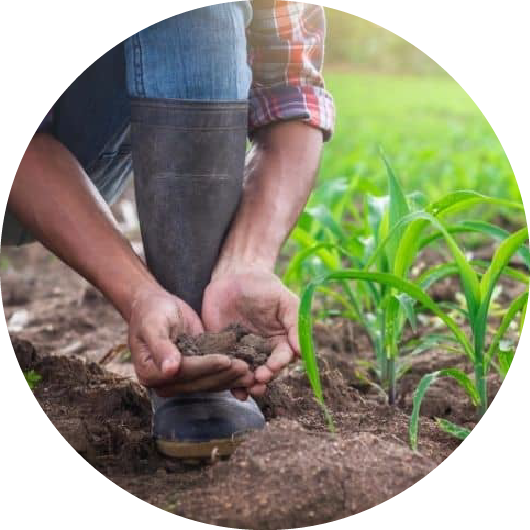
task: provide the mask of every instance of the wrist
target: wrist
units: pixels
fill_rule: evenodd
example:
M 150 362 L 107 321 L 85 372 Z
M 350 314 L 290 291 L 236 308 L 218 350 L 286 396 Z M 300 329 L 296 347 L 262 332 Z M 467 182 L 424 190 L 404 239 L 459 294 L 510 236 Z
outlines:
M 113 286 L 109 288 L 106 294 L 111 302 L 120 313 L 126 322 L 130 321 L 133 310 L 138 301 L 142 299 L 150 293 L 165 292 L 163 289 L 150 274 L 147 270 L 143 271 L 136 271 L 123 277 L 120 281 L 114 282 Z
M 222 276 L 239 274 L 251 271 L 256 272 L 273 273 L 274 271 L 278 252 L 271 252 L 267 254 L 249 249 L 243 249 L 238 251 L 223 250 L 215 267 L 212 273 L 212 280 Z

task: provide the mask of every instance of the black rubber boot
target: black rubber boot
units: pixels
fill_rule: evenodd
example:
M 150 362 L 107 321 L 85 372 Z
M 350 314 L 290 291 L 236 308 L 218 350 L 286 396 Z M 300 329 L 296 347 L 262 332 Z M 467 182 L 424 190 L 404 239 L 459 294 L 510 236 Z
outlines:
M 162 286 L 185 301 L 200 314 L 203 291 L 209 282 L 223 240 L 241 197 L 247 130 L 247 103 L 243 101 L 226 102 L 177 100 L 132 99 L 131 131 L 136 199 L 147 266 Z M 216 449 L 221 454 L 230 454 L 240 433 L 264 427 L 264 418 L 252 398 L 242 402 L 234 398 L 230 392 L 196 394 L 165 399 L 156 397 L 152 399 L 154 412 L 153 429 L 159 450 L 168 455 L 186 458 L 207 457 Z

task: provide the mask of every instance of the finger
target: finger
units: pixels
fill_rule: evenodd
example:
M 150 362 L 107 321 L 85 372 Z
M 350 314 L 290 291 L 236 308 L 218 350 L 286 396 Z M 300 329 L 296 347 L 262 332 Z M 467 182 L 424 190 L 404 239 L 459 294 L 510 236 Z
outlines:
M 167 397 L 182 393 L 205 392 L 211 392 L 225 390 L 231 388 L 232 382 L 244 375 L 248 370 L 248 366 L 242 361 L 234 360 L 230 368 L 222 372 L 195 379 L 196 380 L 180 383 L 180 382 L 173 384 L 155 388 L 155 392 L 162 397 Z
M 238 387 L 242 388 L 246 388 L 250 387 L 254 385 L 256 381 L 254 373 L 249 370 L 247 373 L 235 380 L 232 384 L 232 388 L 236 388 Z
M 266 367 L 275 375 L 291 362 L 293 358 L 293 352 L 290 346 L 287 342 L 283 341 L 278 343 L 272 352 L 268 359 L 266 363 Z
M 141 336 L 143 338 L 148 351 L 151 356 L 154 363 L 160 371 L 162 377 L 170 378 L 178 372 L 180 364 L 181 355 L 176 345 L 170 340 L 169 333 L 169 329 L 162 327 L 142 329 Z
M 242 388 L 232 388 L 231 391 L 232 395 L 237 399 L 241 401 L 245 401 L 248 397 L 248 393 L 246 389 Z
M 143 385 L 147 387 L 156 386 L 168 381 L 168 377 L 162 373 L 159 367 L 155 364 L 154 359 L 150 351 L 144 342 L 134 337 L 131 337 L 129 343 L 132 355 L 135 371 L 139 381 Z
M 256 381 L 263 384 L 269 383 L 273 378 L 277 376 L 282 369 L 290 363 L 293 358 L 293 352 L 289 344 L 285 341 L 280 341 L 275 347 L 268 359 L 265 365 L 263 365 L 257 368 L 255 374 Z
M 262 365 L 258 367 L 257 367 L 255 371 L 255 378 L 256 382 L 262 384 L 266 384 L 272 380 L 274 374 L 273 373 L 266 365 Z
M 294 355 L 299 357 L 300 353 L 300 348 L 298 330 L 299 297 L 290 292 L 287 294 L 284 303 L 284 309 L 280 314 L 280 320 L 285 330 L 287 331 L 288 341 Z
M 189 308 L 189 314 L 186 315 L 186 320 L 188 327 L 188 333 L 194 336 L 198 335 L 204 332 L 204 328 L 202 323 L 199 317 L 196 312 Z
M 266 392 L 267 386 L 264 384 L 257 384 L 247 390 L 251 395 L 255 397 L 259 397 L 263 396 Z
M 232 362 L 230 358 L 225 355 L 217 354 L 210 354 L 212 355 L 198 356 L 182 356 L 178 379 L 179 382 L 186 382 L 195 380 L 204 377 L 226 371 L 231 368 Z

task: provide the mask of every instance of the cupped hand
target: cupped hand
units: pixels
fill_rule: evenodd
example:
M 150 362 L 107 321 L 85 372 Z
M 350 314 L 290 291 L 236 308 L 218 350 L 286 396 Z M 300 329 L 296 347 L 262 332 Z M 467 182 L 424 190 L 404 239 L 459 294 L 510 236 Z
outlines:
M 215 354 L 203 356 L 182 356 L 176 345 L 176 338 L 183 333 L 194 335 L 203 332 L 203 324 L 193 309 L 180 299 L 155 286 L 140 291 L 135 297 L 129 321 L 129 343 L 133 364 L 140 383 L 149 388 L 153 388 L 158 395 L 166 397 L 182 393 L 209 391 L 217 391 L 254 384 L 254 377 L 244 362 L 231 359 L 224 355 Z
M 298 297 L 283 285 L 279 278 L 271 272 L 248 269 L 228 271 L 214 275 L 204 294 L 202 309 L 202 322 L 207 331 L 217 332 L 236 322 L 254 333 L 270 339 L 273 350 L 266 363 L 255 370 L 255 383 L 245 388 L 238 388 L 232 391 L 237 398 L 245 399 L 247 393 L 257 396 L 264 394 L 268 383 L 285 367 L 298 356 L 300 351 L 297 326 L 299 301 Z

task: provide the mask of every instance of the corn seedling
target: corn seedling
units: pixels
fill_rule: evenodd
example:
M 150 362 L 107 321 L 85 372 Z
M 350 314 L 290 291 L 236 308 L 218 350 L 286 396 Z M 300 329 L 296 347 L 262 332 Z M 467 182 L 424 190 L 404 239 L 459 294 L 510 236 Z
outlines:
M 24 372 L 24 376 L 28 385 L 32 391 L 33 390 L 34 390 L 37 385 L 41 382 L 42 378 L 42 376 L 33 370 L 29 370 L 31 371 Z
M 507 273 L 528 283 L 528 276 L 507 266 L 515 252 L 527 263 L 529 250 L 524 244 L 528 236 L 526 228 L 506 237 L 507 233 L 491 225 L 470 222 L 455 226 L 446 222 L 449 215 L 480 204 L 523 209 L 520 204 L 481 195 L 471 191 L 457 191 L 422 209 L 412 210 L 389 164 L 385 159 L 388 175 L 390 201 L 379 222 L 379 242 L 361 268 L 340 269 L 340 264 L 334 263 L 335 270 L 325 273 L 310 283 L 302 294 L 299 326 L 302 355 L 311 384 L 318 400 L 322 403 L 322 393 L 312 340 L 312 302 L 315 291 L 331 282 L 338 282 L 352 292 L 350 281 L 366 282 L 374 293 L 374 286 L 379 286 L 373 299 L 378 304 L 380 332 L 379 337 L 381 349 L 375 348 L 382 378 L 386 385 L 390 404 L 394 401 L 397 390 L 399 346 L 404 325 L 407 321 L 413 323 L 417 304 L 438 317 L 452 333 L 453 339 L 475 367 L 474 380 L 461 371 L 451 368 L 424 376 L 415 395 L 410 427 L 411 445 L 416 448 L 419 412 L 422 398 L 431 384 L 439 377 L 452 377 L 465 389 L 482 416 L 488 405 L 486 378 L 492 359 L 495 355 L 504 369 L 510 360 L 509 351 L 505 356 L 501 347 L 504 334 L 513 319 L 526 306 L 526 294 L 518 298 L 509 309 L 488 351 L 485 351 L 487 320 L 493 293 L 501 274 Z M 465 302 L 462 313 L 468 320 L 470 331 L 469 338 L 460 325 L 442 304 L 434 302 L 425 291 L 433 283 L 451 274 L 458 274 Z M 454 238 L 454 234 L 460 232 L 476 232 L 503 239 L 490 264 L 470 263 Z M 416 279 L 411 279 L 409 273 L 419 252 L 438 238 L 444 241 L 454 261 L 434 267 Z M 462 437 L 463 429 L 440 420 L 439 426 Z M 355 311 L 362 323 L 361 310 Z M 425 339 L 432 344 L 434 338 L 430 336 Z

